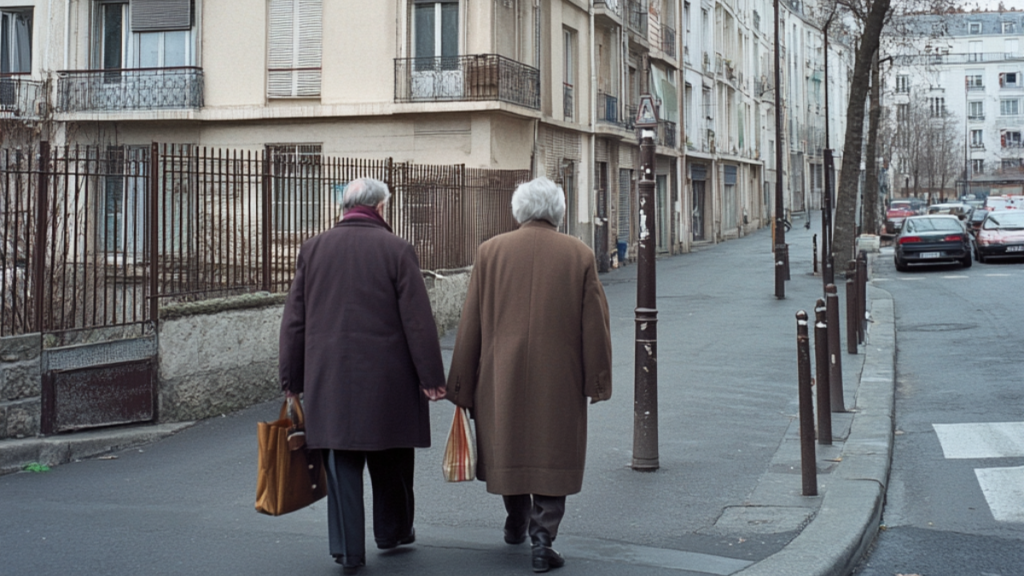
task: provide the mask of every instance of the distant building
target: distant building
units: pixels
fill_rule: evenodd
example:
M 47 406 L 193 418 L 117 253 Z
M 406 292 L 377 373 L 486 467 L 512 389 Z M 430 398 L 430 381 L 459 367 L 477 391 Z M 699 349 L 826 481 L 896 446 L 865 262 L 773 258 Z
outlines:
M 897 133 L 902 125 L 913 122 L 915 108 L 925 110 L 928 123 L 951 123 L 958 133 L 956 169 L 951 180 L 943 184 L 944 189 L 929 191 L 950 196 L 967 192 L 978 194 L 1021 193 L 1024 188 L 1024 53 L 1024 11 L 1005 11 L 911 16 L 887 29 L 883 56 L 893 56 L 892 66 L 884 67 L 886 94 L 883 98 L 891 125 Z M 904 151 L 897 145 L 891 161 L 892 180 L 888 183 L 895 197 L 907 195 L 914 185 L 908 166 L 914 163 L 906 157 L 915 151 Z M 913 130 L 922 130 L 919 123 Z

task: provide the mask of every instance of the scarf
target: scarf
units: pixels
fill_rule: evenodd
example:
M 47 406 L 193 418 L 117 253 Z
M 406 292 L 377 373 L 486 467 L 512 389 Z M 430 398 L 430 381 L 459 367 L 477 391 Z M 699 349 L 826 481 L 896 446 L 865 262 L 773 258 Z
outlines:
M 349 209 L 344 213 L 343 220 L 355 219 L 372 220 L 384 226 L 390 231 L 390 227 L 379 213 L 373 207 L 359 205 Z

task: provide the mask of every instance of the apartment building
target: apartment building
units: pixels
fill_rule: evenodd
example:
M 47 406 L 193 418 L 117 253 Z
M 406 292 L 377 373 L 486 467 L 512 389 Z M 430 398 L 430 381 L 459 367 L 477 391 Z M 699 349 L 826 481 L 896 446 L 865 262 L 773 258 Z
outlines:
M 331 0 L 0 0 L 3 27 L 0 95 L 0 141 L 41 137 L 57 143 L 144 146 L 154 141 L 268 152 L 284 160 L 322 156 L 385 158 L 422 164 L 461 164 L 474 168 L 528 169 L 557 181 L 567 191 L 568 209 L 563 229 L 592 246 L 602 266 L 635 256 L 639 146 L 633 120 L 641 93 L 653 94 L 658 110 L 655 182 L 658 252 L 687 252 L 694 242 L 715 242 L 748 232 L 771 222 L 775 176 L 771 1 L 761 0 Z M 813 207 L 820 192 L 823 73 L 820 34 L 796 0 L 783 0 L 786 132 L 785 207 L 796 210 Z M 842 80 L 831 79 L 833 147 L 840 141 L 845 98 Z M 851 67 L 849 50 L 831 53 L 834 79 Z
M 914 16 L 905 18 L 901 24 L 911 34 L 885 38 L 885 46 L 893 57 L 892 66 L 886 69 L 886 99 L 891 129 L 896 139 L 891 160 L 893 167 L 890 186 L 894 196 L 926 193 L 949 196 L 966 192 L 981 194 L 1020 193 L 1024 188 L 1024 53 L 1024 11 L 1010 11 Z M 922 147 L 914 145 L 913 135 L 921 132 L 922 121 L 928 124 L 929 129 L 949 141 L 943 150 L 931 151 L 923 159 L 916 156 Z M 946 174 L 945 181 L 928 186 L 917 180 L 914 171 L 918 164 Z M 946 166 L 950 153 L 955 154 L 952 168 Z

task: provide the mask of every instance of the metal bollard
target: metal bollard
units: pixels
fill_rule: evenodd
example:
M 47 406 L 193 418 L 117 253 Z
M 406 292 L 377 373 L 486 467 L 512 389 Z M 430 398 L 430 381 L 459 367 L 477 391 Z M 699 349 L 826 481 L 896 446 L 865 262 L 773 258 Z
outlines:
M 858 256 L 857 261 L 857 276 L 858 288 L 857 292 L 858 298 L 858 339 L 859 343 L 866 343 L 867 318 L 866 303 L 866 286 L 868 273 L 867 264 L 867 255 L 865 251 L 861 251 Z
M 846 332 L 847 340 L 847 352 L 850 354 L 857 354 L 859 336 L 857 330 L 858 304 L 857 306 L 856 281 L 852 278 L 848 278 L 846 284 L 846 292 L 847 328 Z
M 841 360 L 841 349 L 838 295 L 835 284 L 827 284 L 826 289 L 826 317 L 828 336 L 829 364 L 829 379 L 831 408 L 832 412 L 845 412 Z
M 812 272 L 814 275 L 818 275 L 818 254 L 817 233 L 812 238 Z
M 828 350 L 828 333 L 826 317 L 826 305 L 824 299 L 818 299 L 815 308 L 815 327 L 814 331 L 815 347 L 815 366 L 817 397 L 817 410 L 818 443 L 824 445 L 829 445 L 833 443 L 832 432 L 831 403 Z
M 808 332 L 808 314 L 802 310 L 796 313 L 797 323 L 797 343 L 798 353 L 800 440 L 803 495 L 808 496 L 817 495 L 816 476 L 816 460 L 814 442 L 814 429 L 811 384 L 811 367 Z

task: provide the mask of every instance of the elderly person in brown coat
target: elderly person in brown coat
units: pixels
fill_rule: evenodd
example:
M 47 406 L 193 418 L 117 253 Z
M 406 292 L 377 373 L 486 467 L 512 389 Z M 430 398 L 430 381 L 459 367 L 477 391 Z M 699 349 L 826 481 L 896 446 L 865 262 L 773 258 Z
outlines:
M 351 181 L 343 196 L 344 218 L 331 229 L 302 244 L 295 276 L 285 305 L 280 334 L 279 378 L 288 395 L 304 394 L 307 445 L 314 449 L 324 449 L 328 480 L 329 551 L 349 572 L 365 564 L 363 489 L 363 463 L 368 467 L 373 489 L 373 529 L 378 548 L 385 549 L 414 542 L 413 448 L 430 446 L 428 398 L 434 400 L 444 397 L 444 372 L 437 333 L 419 264 L 412 245 L 395 235 L 380 214 L 390 194 L 385 183 L 370 178 Z
M 597 274 L 594 252 L 578 239 L 558 232 L 556 226 L 566 212 L 563 191 L 544 177 L 519 186 L 512 198 L 513 215 L 522 226 L 516 231 L 494 237 L 480 246 L 464 305 L 448 379 L 447 396 L 455 404 L 472 409 L 476 424 L 479 478 L 486 481 L 488 492 L 502 495 L 507 513 L 504 531 L 505 541 L 514 545 L 524 541 L 528 532 L 532 542 L 532 565 L 535 573 L 564 565 L 564 558 L 551 547 L 564 513 L 566 495 L 578 493 L 582 486 L 587 436 L 587 399 L 594 403 L 611 397 L 611 351 L 608 304 Z

